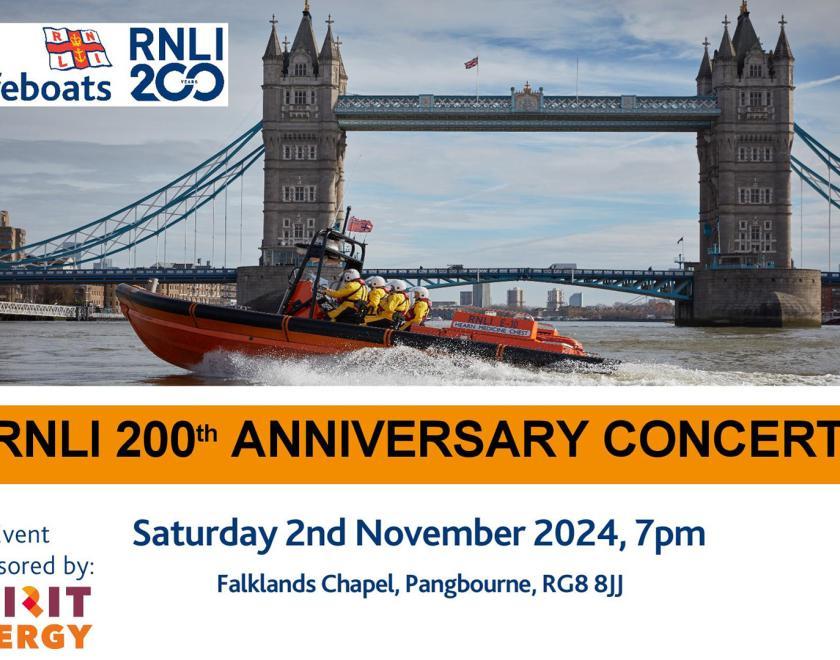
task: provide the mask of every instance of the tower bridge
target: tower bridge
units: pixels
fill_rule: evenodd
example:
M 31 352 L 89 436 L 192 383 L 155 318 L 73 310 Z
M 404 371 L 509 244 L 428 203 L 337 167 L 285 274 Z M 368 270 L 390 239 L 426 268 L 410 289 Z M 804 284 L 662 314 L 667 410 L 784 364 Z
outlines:
M 746 2 L 742 2 L 733 32 L 726 17 L 719 47 L 712 52 L 707 38 L 691 95 L 554 96 L 528 84 L 501 95 L 374 95 L 353 93 L 330 16 L 319 48 L 307 0 L 293 41 L 280 41 L 274 17 L 263 57 L 263 119 L 201 164 L 156 191 L 119 210 L 84 225 L 18 249 L 0 251 L 0 282 L 30 277 L 42 281 L 91 281 L 99 277 L 137 281 L 148 276 L 192 279 L 186 281 L 237 281 L 239 303 L 273 311 L 299 258 L 294 246 L 343 216 L 346 139 L 348 131 L 677 131 L 696 133 L 699 168 L 698 230 L 701 248 L 693 272 L 587 270 L 588 275 L 539 272 L 546 269 L 474 269 L 468 273 L 384 270 L 439 286 L 455 286 L 480 281 L 532 280 L 575 284 L 670 298 L 676 301 L 678 324 L 818 324 L 820 284 L 835 275 L 794 268 L 791 246 L 791 171 L 836 207 L 840 189 L 791 154 L 795 135 L 833 171 L 840 175 L 840 159 L 793 122 L 794 58 L 782 17 L 775 47 L 766 51 L 754 29 Z M 264 167 L 263 230 L 258 266 L 163 273 L 137 267 L 136 246 L 148 241 L 162 242 L 163 259 L 166 263 L 166 235 L 191 220 L 197 234 L 199 210 L 224 195 L 247 170 L 262 159 Z M 79 267 L 115 255 L 132 258 L 134 267 L 87 275 Z
M 308 1 L 290 49 L 288 39 L 281 44 L 274 19 L 263 59 L 263 135 L 265 147 L 264 227 L 261 269 L 243 273 L 240 289 L 247 304 L 274 306 L 281 271 L 295 265 L 295 240 L 334 223 L 344 207 L 344 166 L 347 131 L 688 131 L 696 133 L 699 164 L 699 229 L 701 250 L 691 299 L 677 301 L 678 324 L 820 324 L 820 273 L 794 270 L 791 249 L 791 151 L 794 135 L 793 100 L 793 55 L 782 18 L 774 49 L 765 50 L 753 26 L 746 0 L 742 1 L 733 35 L 726 16 L 719 48 L 710 53 L 706 38 L 692 96 L 674 97 L 628 95 L 604 97 L 551 96 L 527 83 L 520 89 L 511 88 L 510 95 L 458 96 L 423 93 L 415 95 L 355 95 L 348 92 L 349 79 L 329 16 L 323 44 L 318 48 Z M 279 270 L 274 279 L 266 268 Z M 729 269 L 744 269 L 736 277 Z M 770 277 L 757 271 L 773 270 Z
M 791 269 L 791 151 L 794 135 L 793 100 L 793 55 L 782 18 L 774 49 L 765 50 L 752 24 L 746 1 L 741 4 L 733 35 L 726 17 L 719 47 L 711 53 L 706 38 L 692 96 L 553 96 L 527 83 L 520 89 L 511 86 L 510 95 L 361 95 L 349 93 L 349 77 L 333 29 L 334 20 L 328 16 L 326 33 L 319 49 L 310 8 L 306 2 L 293 42 L 280 40 L 274 18 L 263 58 L 263 140 L 265 147 L 263 266 L 289 266 L 295 262 L 294 243 L 321 228 L 332 225 L 344 207 L 344 166 L 347 131 L 684 131 L 696 133 L 699 164 L 699 201 L 700 267 L 737 266 Z

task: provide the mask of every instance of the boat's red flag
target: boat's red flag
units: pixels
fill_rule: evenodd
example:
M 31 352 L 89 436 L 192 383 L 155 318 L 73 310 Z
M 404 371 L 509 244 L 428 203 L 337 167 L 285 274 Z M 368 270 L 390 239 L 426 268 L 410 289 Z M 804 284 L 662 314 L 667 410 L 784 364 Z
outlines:
M 480 58 L 476 57 L 466 62 L 465 63 L 464 65 L 466 69 L 471 69 L 477 66 L 478 66 L 479 60 L 479 59 Z
M 367 219 L 363 219 L 355 217 L 351 217 L 350 219 L 348 228 L 350 232 L 359 233 L 370 233 L 373 229 L 373 222 Z

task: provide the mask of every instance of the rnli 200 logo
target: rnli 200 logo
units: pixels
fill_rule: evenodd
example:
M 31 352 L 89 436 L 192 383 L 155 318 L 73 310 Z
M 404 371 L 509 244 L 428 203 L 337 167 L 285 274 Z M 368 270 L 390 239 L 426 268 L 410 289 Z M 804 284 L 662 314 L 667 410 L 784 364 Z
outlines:
M 131 27 L 130 32 L 130 61 L 135 63 L 131 70 L 131 77 L 138 81 L 130 95 L 139 102 L 155 102 L 162 101 L 179 102 L 189 98 L 206 103 L 219 97 L 225 87 L 225 77 L 218 63 L 225 61 L 225 31 L 220 25 L 210 30 L 201 30 L 197 27 L 179 27 L 172 31 L 163 27 L 154 30 L 143 27 Z

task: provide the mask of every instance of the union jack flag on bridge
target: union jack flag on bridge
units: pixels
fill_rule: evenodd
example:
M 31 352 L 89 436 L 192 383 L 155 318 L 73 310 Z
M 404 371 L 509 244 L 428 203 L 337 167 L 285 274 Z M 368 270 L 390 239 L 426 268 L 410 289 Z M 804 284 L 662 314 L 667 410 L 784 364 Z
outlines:
M 480 58 L 476 57 L 466 62 L 465 63 L 464 65 L 466 69 L 471 69 L 477 67 L 479 62 L 479 59 Z

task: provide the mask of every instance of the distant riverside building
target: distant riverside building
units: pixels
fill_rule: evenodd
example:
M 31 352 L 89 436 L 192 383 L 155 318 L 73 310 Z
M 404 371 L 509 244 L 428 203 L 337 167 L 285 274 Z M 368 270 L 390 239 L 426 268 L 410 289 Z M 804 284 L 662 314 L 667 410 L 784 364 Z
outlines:
M 18 250 L 24 247 L 26 242 L 26 231 L 21 228 L 16 228 L 11 226 L 10 214 L 7 210 L 0 210 L 0 252 L 7 250 Z M 0 286 L 0 301 L 7 302 L 23 302 L 23 291 L 21 286 Z M 7 262 L 12 261 L 17 261 L 23 257 L 23 253 L 19 253 L 4 257 L 0 257 L 0 259 Z
M 43 284 L 30 287 L 32 290 L 27 302 L 73 306 L 82 306 L 100 309 L 107 307 L 106 299 L 115 301 L 114 291 L 117 285 L 84 285 L 62 284 Z
M 87 284 L 83 285 L 63 284 L 41 284 L 18 287 L 0 287 L 0 301 L 36 303 L 91 307 L 97 309 L 119 310 L 119 303 L 116 294 L 117 284 Z M 236 284 L 202 283 L 188 283 L 176 284 L 160 283 L 157 290 L 161 294 L 194 302 L 210 304 L 232 305 L 236 303 Z M 13 296 L 6 290 L 17 289 Z
M 0 251 L 13 250 L 22 249 L 26 242 L 26 231 L 21 228 L 16 228 L 11 226 L 10 215 L 7 210 L 0 210 Z M 22 258 L 23 254 L 17 254 L 10 257 L 4 257 L 4 261 L 16 261 Z
M 218 283 L 159 283 L 157 291 L 161 294 L 193 302 L 217 305 L 221 304 L 228 305 L 235 303 L 235 285 L 231 286 Z
M 518 287 L 513 287 L 507 291 L 507 304 L 509 307 L 524 308 L 524 290 Z
M 822 310 L 824 313 L 828 312 L 832 312 L 840 310 L 840 287 L 832 286 L 822 286 Z
M 569 301 L 569 306 L 578 308 L 582 307 L 582 293 L 575 293 L 570 296 Z
M 556 288 L 554 289 L 550 289 L 547 294 L 547 310 L 551 312 L 557 312 L 564 305 L 564 298 L 562 290 Z
M 472 293 L 473 305 L 477 307 L 489 307 L 492 305 L 491 288 L 491 284 L 477 284 L 473 286 Z
M 73 241 L 65 241 L 61 247 L 62 251 L 68 251 L 60 258 L 62 266 L 66 268 L 74 268 L 84 265 L 77 262 L 80 262 L 83 255 L 83 251 L 80 243 Z
M 460 306 L 473 306 L 473 295 L 472 291 L 461 291 L 460 294 Z

